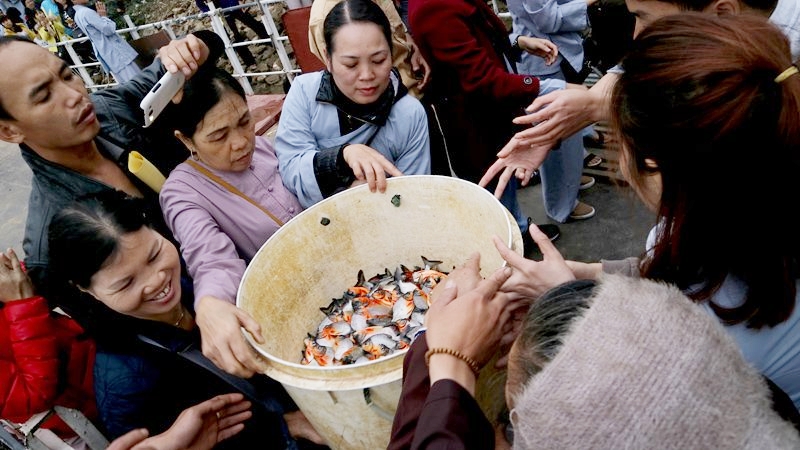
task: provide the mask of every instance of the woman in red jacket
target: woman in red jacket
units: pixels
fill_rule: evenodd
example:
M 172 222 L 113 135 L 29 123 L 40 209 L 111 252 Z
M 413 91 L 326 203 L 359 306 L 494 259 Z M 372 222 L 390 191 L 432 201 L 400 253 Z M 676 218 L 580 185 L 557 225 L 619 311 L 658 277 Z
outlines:
M 34 414 L 45 411 L 56 405 L 77 409 L 91 420 L 97 416 L 92 375 L 95 353 L 94 341 L 80 338 L 84 331 L 70 318 L 53 314 L 44 298 L 34 295 L 32 284 L 22 267 L 14 251 L 9 249 L 5 254 L 0 253 L 0 417 L 14 422 L 24 422 Z M 45 423 L 44 427 L 52 430 L 62 437 L 74 436 L 74 432 L 56 416 Z
M 516 63 L 522 51 L 542 57 L 551 65 L 557 56 L 557 49 L 551 41 L 520 35 L 512 45 L 505 25 L 484 0 L 409 0 L 409 23 L 412 34 L 422 54 L 431 67 L 431 79 L 424 91 L 423 99 L 434 113 L 431 144 L 432 172 L 436 174 L 450 174 L 451 168 L 456 176 L 477 183 L 496 159 L 496 155 L 516 132 L 512 121 L 540 93 L 540 80 L 533 76 L 516 73 Z M 543 194 L 547 215 L 562 223 L 569 217 L 576 205 L 581 175 L 583 157 L 581 153 L 562 150 L 558 152 L 551 152 L 542 168 Z M 528 238 L 526 217 L 520 212 L 516 196 L 516 179 L 505 190 L 500 200 L 511 212 L 519 224 L 524 238 Z M 549 223 L 541 229 L 552 239 L 558 236 L 558 228 Z M 550 90 L 565 86 L 562 81 L 545 80 L 543 88 Z M 443 138 L 443 144 L 438 141 L 437 130 Z

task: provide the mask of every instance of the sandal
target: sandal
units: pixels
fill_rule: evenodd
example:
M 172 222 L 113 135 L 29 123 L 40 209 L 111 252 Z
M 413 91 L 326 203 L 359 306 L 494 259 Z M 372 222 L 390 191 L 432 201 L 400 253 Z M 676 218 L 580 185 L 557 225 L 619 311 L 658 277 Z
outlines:
M 591 168 L 599 166 L 604 161 L 601 157 L 590 152 L 584 159 L 583 162 L 584 167 Z
M 591 136 L 584 136 L 583 139 L 584 147 L 595 148 L 604 148 L 605 139 L 605 133 L 598 130 L 594 130 L 597 137 Z

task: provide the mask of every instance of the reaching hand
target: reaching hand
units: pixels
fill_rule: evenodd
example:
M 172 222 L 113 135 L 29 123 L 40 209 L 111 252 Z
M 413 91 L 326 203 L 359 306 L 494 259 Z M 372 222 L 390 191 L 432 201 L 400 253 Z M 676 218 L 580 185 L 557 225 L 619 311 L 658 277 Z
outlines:
M 24 271 L 16 254 L 12 249 L 8 249 L 4 254 L 0 252 L 0 302 L 5 303 L 16 300 L 20 300 L 34 296 L 34 291 L 32 283 L 30 279 Z
M 134 430 L 118 438 L 109 445 L 108 450 L 211 450 L 218 443 L 239 433 L 244 427 L 243 422 L 251 417 L 252 413 L 249 409 L 251 405 L 249 401 L 245 401 L 243 395 L 239 393 L 232 393 L 218 396 L 182 411 L 171 427 L 163 433 L 146 439 L 148 432 L 144 429 Z
M 383 193 L 386 189 L 386 175 L 395 176 L 402 176 L 403 174 L 389 161 L 380 153 L 376 150 L 363 144 L 352 144 L 347 146 L 342 150 L 344 159 L 352 170 L 355 177 L 358 182 L 362 182 L 366 181 L 371 192 L 379 191 Z
M 261 332 L 261 327 L 249 314 L 232 304 L 217 298 L 207 296 L 199 299 L 196 305 L 196 322 L 200 330 L 203 354 L 219 367 L 227 372 L 237 376 L 247 378 L 264 371 L 264 363 L 246 340 L 241 330 L 242 326 L 259 343 L 265 342 Z
M 550 40 L 520 35 L 517 40 L 520 49 L 526 52 L 540 57 L 544 59 L 547 66 L 551 65 L 556 61 L 558 54 L 558 49 L 555 43 Z
M 494 244 L 503 258 L 513 270 L 512 276 L 507 279 L 500 288 L 501 292 L 505 293 L 513 300 L 520 299 L 535 300 L 551 288 L 576 278 L 557 249 L 545 234 L 532 224 L 529 229 L 531 236 L 542 252 L 543 260 L 537 261 L 526 259 L 510 249 L 497 237 L 493 237 Z
M 162 63 L 169 72 L 175 73 L 181 71 L 189 79 L 205 61 L 209 55 L 209 50 L 205 43 L 194 35 L 190 34 L 182 39 L 173 40 L 158 50 L 158 55 Z
M 591 107 L 593 95 L 586 90 L 565 89 L 556 91 L 537 97 L 527 109 L 530 113 L 516 118 L 512 121 L 517 124 L 527 124 L 533 126 L 515 134 L 517 145 L 513 148 L 504 148 L 498 156 L 505 156 L 512 151 L 532 145 L 544 145 L 553 148 L 557 146 L 559 141 L 579 131 L 593 122 Z
M 511 275 L 511 269 L 507 267 L 499 269 L 490 277 L 477 283 L 473 288 L 468 288 L 479 275 L 479 258 L 471 258 L 463 268 L 469 273 L 464 277 L 448 278 L 443 289 L 432 303 L 425 320 L 427 329 L 426 338 L 429 348 L 447 348 L 457 351 L 483 365 L 492 357 L 503 334 L 511 313 L 510 297 L 497 290 Z M 432 367 L 431 375 L 433 382 L 434 375 Z
M 500 174 L 494 194 L 498 198 L 500 198 L 512 176 L 515 176 L 520 182 L 522 186 L 526 186 L 529 182 L 535 170 L 539 168 L 547 156 L 551 147 L 545 146 L 533 145 L 521 146 L 516 138 L 512 138 L 504 147 L 498 155 L 503 155 L 488 169 L 479 182 L 479 186 L 486 188 L 496 176 Z
M 95 1 L 95 8 L 98 15 L 105 17 L 107 16 L 107 9 L 104 2 L 99 1 Z

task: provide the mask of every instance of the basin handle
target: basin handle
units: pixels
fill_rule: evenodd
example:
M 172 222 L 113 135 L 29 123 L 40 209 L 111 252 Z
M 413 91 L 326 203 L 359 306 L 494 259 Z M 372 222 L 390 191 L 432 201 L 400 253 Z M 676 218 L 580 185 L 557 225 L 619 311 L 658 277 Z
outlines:
M 365 402 L 373 411 L 377 415 L 382 418 L 392 423 L 394 419 L 394 414 L 387 411 L 376 404 L 372 401 L 370 388 L 363 388 L 363 394 Z

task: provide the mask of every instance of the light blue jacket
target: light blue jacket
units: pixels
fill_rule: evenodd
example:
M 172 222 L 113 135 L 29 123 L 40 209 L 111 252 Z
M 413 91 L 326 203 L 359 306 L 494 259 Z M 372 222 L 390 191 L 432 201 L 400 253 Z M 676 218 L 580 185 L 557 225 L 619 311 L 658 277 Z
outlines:
M 334 104 L 316 100 L 324 72 L 320 71 L 301 75 L 295 78 L 284 102 L 275 141 L 276 152 L 279 160 L 279 170 L 285 186 L 295 194 L 303 207 L 307 208 L 323 199 L 314 170 L 314 156 L 319 150 L 332 148 L 348 143 L 366 143 L 378 126 L 367 123 L 343 136 L 340 132 L 337 108 Z M 370 146 L 380 152 L 405 175 L 430 174 L 430 159 L 429 138 L 426 113 L 421 103 L 411 95 L 403 95 L 392 107 L 386 122 L 377 132 Z M 399 82 L 393 71 L 389 88 L 399 92 Z
M 520 35 L 537 37 L 550 40 L 558 46 L 559 57 L 552 65 L 546 66 L 543 58 L 523 52 L 518 68 L 519 73 L 534 75 L 538 76 L 552 74 L 560 71 L 560 64 L 564 57 L 577 73 L 582 69 L 584 55 L 581 34 L 588 26 L 587 5 L 585 0 L 508 0 L 507 4 L 512 17 L 513 30 L 511 36 L 512 40 Z
M 135 49 L 116 33 L 116 24 L 109 18 L 100 16 L 95 10 L 79 5 L 75 5 L 75 21 L 78 26 L 89 38 L 95 50 L 96 55 L 104 70 L 116 74 L 134 61 L 138 55 Z

